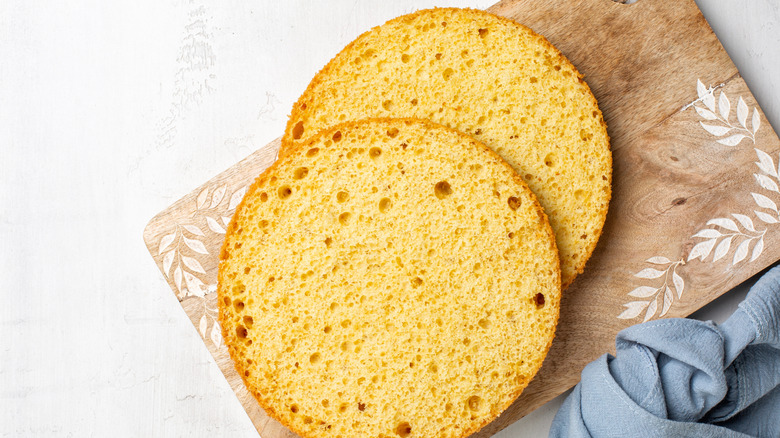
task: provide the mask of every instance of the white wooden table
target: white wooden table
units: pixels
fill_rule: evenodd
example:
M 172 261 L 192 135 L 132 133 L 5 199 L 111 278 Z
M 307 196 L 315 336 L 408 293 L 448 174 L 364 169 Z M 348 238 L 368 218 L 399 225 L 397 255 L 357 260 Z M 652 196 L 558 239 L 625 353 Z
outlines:
M 295 1 L 251 2 L 204 0 L 109 2 L 35 2 L 4 0 L 0 5 L 0 436 L 131 436 L 258 436 L 247 417 L 148 254 L 141 239 L 142 229 L 150 217 L 201 183 L 281 134 L 290 108 L 315 72 L 357 34 L 400 14 L 431 6 L 489 7 L 492 1 Z M 776 0 L 698 0 L 701 9 L 741 72 L 775 129 L 780 128 L 780 5 Z M 501 437 L 544 437 L 561 400 L 561 396 L 500 433 Z M 724 320 L 745 294 L 746 284 L 696 313 L 696 318 Z

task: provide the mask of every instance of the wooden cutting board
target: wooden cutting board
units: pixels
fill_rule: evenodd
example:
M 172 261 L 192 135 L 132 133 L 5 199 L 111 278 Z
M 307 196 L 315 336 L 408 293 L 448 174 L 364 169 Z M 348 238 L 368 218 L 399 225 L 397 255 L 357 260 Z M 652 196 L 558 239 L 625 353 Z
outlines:
M 778 173 L 780 143 L 741 76 L 692 0 L 644 0 L 628 5 L 602 0 L 555 2 L 543 0 L 506 0 L 488 10 L 530 26 L 560 49 L 583 74 L 598 100 L 609 129 L 614 160 L 613 197 L 604 231 L 586 270 L 564 294 L 557 337 L 539 374 L 516 402 L 476 436 L 490 436 L 576 384 L 584 366 L 602 354 L 613 351 L 617 331 L 648 319 L 687 316 L 780 258 L 780 231 Z M 279 144 L 277 139 L 206 183 L 153 218 L 143 233 L 146 245 L 261 435 L 267 438 L 294 436 L 264 413 L 244 387 L 229 358 L 217 322 L 216 287 L 218 255 L 227 223 L 250 182 L 275 160 Z

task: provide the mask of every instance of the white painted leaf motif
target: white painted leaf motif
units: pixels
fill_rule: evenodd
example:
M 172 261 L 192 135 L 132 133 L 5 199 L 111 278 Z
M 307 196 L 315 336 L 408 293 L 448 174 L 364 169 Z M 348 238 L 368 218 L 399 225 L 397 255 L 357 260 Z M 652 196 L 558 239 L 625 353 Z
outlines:
M 731 215 L 746 229 L 752 232 L 755 232 L 755 230 L 753 222 L 751 218 L 745 215 L 735 213 Z
M 703 260 L 709 255 L 717 240 L 715 238 L 710 240 L 702 241 L 693 247 L 688 257 L 688 261 L 695 260 L 693 259 L 699 258 Z
M 722 234 L 718 231 L 714 229 L 703 229 L 691 237 L 697 238 L 695 237 L 702 238 L 717 238 L 722 236 Z
M 658 278 L 664 275 L 666 271 L 662 271 L 651 268 L 646 268 L 641 271 L 633 275 L 638 278 L 651 279 Z
M 672 262 L 667 258 L 662 256 L 661 256 L 657 256 L 647 259 L 646 261 L 653 264 L 668 264 Z
M 780 192 L 776 183 L 770 178 L 765 175 L 761 174 L 754 174 L 755 177 L 760 186 L 765 189 L 776 192 Z
M 681 298 L 684 288 L 684 281 L 680 275 L 675 272 L 677 271 L 673 272 L 673 281 L 675 288 L 677 292 L 678 298 Z
M 658 289 L 653 287 L 647 286 L 640 286 L 628 293 L 629 296 L 640 298 L 646 298 L 651 296 L 658 292 Z
M 221 330 L 219 323 L 215 321 L 210 334 L 210 338 L 213 343 L 216 347 L 220 347 L 222 343 L 222 339 Z
M 732 263 L 732 265 L 735 265 L 743 260 L 747 257 L 749 246 L 751 239 L 747 239 L 740 244 L 736 249 Z
M 748 108 L 742 97 L 740 96 L 738 101 L 737 110 L 737 117 L 739 122 L 743 128 L 746 128 L 746 123 L 748 111 Z
M 209 208 L 212 209 L 219 205 L 221 202 L 225 194 L 226 190 L 226 185 L 224 185 L 218 188 L 213 192 L 211 204 L 210 204 Z
M 202 242 L 198 240 L 190 239 L 183 237 L 183 239 L 186 245 L 192 250 L 202 254 L 208 254 L 207 250 Z
M 182 273 L 181 266 L 177 266 L 177 267 L 174 272 L 174 281 L 177 288 L 179 292 L 181 292 L 182 278 Z
M 706 131 L 715 136 L 722 136 L 728 133 L 732 129 L 726 126 L 714 125 L 705 124 L 701 121 L 700 124 Z
M 716 218 L 708 221 L 706 225 L 717 225 L 723 228 L 733 231 L 738 231 L 738 228 L 736 224 L 733 220 L 726 218 Z
M 707 90 L 705 86 L 701 81 L 700 79 L 697 79 L 697 86 L 696 86 L 698 98 L 702 99 L 707 92 Z
M 714 112 L 715 110 L 715 103 L 714 94 L 712 91 L 708 91 L 702 98 L 702 101 L 709 110 Z
M 757 193 L 751 193 L 755 201 L 760 207 L 769 209 L 773 210 L 777 213 L 777 206 L 772 200 L 765 196 Z
M 206 316 L 204 313 L 201 318 L 199 324 L 199 331 L 202 337 L 205 338 L 208 325 L 208 321 Z
M 713 262 L 714 262 L 724 257 L 728 252 L 730 248 L 731 242 L 734 236 L 729 236 L 721 241 L 715 249 L 713 258 Z
M 727 146 L 735 146 L 739 144 L 746 136 L 742 134 L 735 134 L 731 136 L 723 139 L 719 139 L 715 141 L 718 143 Z
M 232 210 L 235 209 L 243 198 L 246 192 L 248 186 L 244 186 L 236 191 L 231 197 L 229 203 L 228 210 Z
M 205 234 L 197 227 L 193 225 L 182 225 L 182 227 L 191 233 L 200 236 L 205 236 Z
M 623 305 L 627 308 L 617 317 L 620 319 L 632 319 L 638 316 L 648 305 L 650 301 L 637 301 L 631 302 Z
M 645 317 L 643 321 L 644 322 L 645 322 L 652 318 L 656 314 L 658 305 L 658 297 L 657 297 L 651 301 L 647 309 Z
M 718 105 L 720 114 L 724 120 L 728 120 L 730 111 L 730 103 L 725 93 L 721 91 L 719 98 Z
M 764 241 L 762 236 L 754 247 L 751 258 L 751 262 L 755 261 L 761 254 L 763 250 L 764 246 Z
M 228 217 L 221 217 L 221 219 L 224 225 L 227 226 L 228 226 L 230 222 L 230 218 Z
M 756 211 L 754 211 L 758 218 L 762 220 L 764 222 L 770 224 L 774 224 L 778 223 L 778 220 L 774 217 L 764 212 Z
M 206 187 L 199 193 L 196 199 L 196 209 L 199 210 L 204 207 L 206 203 L 206 199 L 208 195 L 208 187 Z
M 172 249 L 166 253 L 163 258 L 162 265 L 163 263 L 163 271 L 166 277 L 170 277 L 170 269 L 172 265 L 174 259 L 175 253 L 175 249 Z
M 221 234 L 225 234 L 226 232 L 224 228 L 214 219 L 210 217 L 206 217 L 206 219 L 208 226 L 213 232 Z
M 754 134 L 756 133 L 760 125 L 760 117 L 756 107 L 755 109 L 754 107 L 752 118 L 752 130 Z
M 706 120 L 713 120 L 717 119 L 717 115 L 711 111 L 704 108 L 699 108 L 701 107 L 694 106 L 695 109 L 698 114 Z
M 663 307 L 660 316 L 664 316 L 668 311 L 672 304 L 674 299 L 673 296 L 672 290 L 667 286 L 665 290 L 663 301 Z
M 756 153 L 760 161 L 756 163 L 761 170 L 767 174 L 776 177 L 778 176 L 777 169 L 775 168 L 773 160 L 770 155 L 763 151 L 759 149 L 755 148 Z
M 176 234 L 175 230 L 174 233 L 169 234 L 161 238 L 158 250 L 158 255 L 162 253 L 174 240 L 176 235 Z
M 201 280 L 200 280 L 192 274 L 188 272 L 184 271 L 184 278 L 188 291 L 188 295 L 197 296 L 202 298 L 205 294 L 205 290 L 204 285 Z
M 195 272 L 206 274 L 206 272 L 203 268 L 201 264 L 195 259 L 187 256 L 182 256 L 181 259 L 183 264 L 190 269 Z

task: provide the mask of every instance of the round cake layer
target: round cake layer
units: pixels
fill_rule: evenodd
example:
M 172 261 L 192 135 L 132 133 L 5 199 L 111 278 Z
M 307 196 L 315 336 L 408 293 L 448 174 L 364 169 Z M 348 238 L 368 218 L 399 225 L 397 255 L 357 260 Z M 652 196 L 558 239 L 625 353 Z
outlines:
M 503 411 L 524 389 L 540 367 L 552 341 L 558 317 L 560 297 L 559 260 L 551 228 L 533 193 L 500 157 L 472 137 L 428 121 L 408 119 L 374 119 L 343 124 L 301 143 L 259 176 L 236 211 L 226 235 L 219 270 L 218 300 L 224 339 L 246 385 L 268 413 L 303 437 L 463 437 L 481 428 Z
M 611 193 L 611 155 L 606 127 L 595 98 L 573 65 L 549 42 L 526 27 L 512 21 L 483 11 L 463 9 L 424 10 L 394 19 L 361 35 L 334 58 L 317 74 L 293 108 L 282 142 L 282 154 L 321 130 L 341 122 L 369 117 L 414 117 L 427 119 L 470 134 L 494 150 L 514 168 L 534 192 L 548 215 L 556 237 L 561 259 L 562 280 L 565 288 L 582 271 L 598 240 L 605 220 Z

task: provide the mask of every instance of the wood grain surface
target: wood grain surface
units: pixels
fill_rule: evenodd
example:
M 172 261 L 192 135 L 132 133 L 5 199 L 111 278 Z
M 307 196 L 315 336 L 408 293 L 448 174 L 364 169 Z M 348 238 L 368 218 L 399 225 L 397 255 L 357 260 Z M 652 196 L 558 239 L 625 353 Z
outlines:
M 670 1 L 646 0 L 630 5 L 595 0 L 567 2 L 502 1 L 488 10 L 527 25 L 550 40 L 582 72 L 598 100 L 608 125 L 614 160 L 613 197 L 604 231 L 586 270 L 565 293 L 556 339 L 540 372 L 513 406 L 475 436 L 490 436 L 577 383 L 583 366 L 613 348 L 615 334 L 621 329 L 650 318 L 686 316 L 780 258 L 777 204 L 780 200 L 777 169 L 780 141 L 765 119 L 750 91 L 692 0 Z M 215 323 L 217 257 L 227 223 L 246 186 L 274 161 L 279 144 L 276 140 L 182 198 L 151 220 L 144 233 L 144 241 L 261 435 L 267 437 L 293 436 L 259 408 L 234 370 Z

